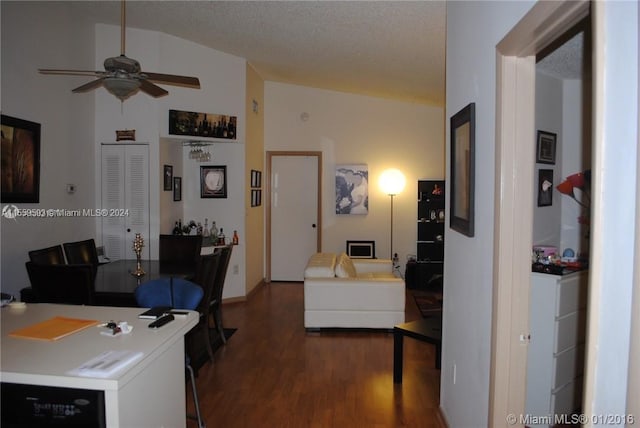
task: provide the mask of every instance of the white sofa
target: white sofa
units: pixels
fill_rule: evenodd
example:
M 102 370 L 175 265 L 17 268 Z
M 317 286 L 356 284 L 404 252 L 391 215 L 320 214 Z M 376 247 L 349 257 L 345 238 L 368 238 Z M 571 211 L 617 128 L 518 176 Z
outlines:
M 392 329 L 396 324 L 405 323 L 405 284 L 402 278 L 396 277 L 393 273 L 392 261 L 381 259 L 351 259 L 344 253 L 337 255 L 330 253 L 316 253 L 309 260 L 305 270 L 304 289 L 304 324 L 306 329 L 335 328 L 361 328 Z

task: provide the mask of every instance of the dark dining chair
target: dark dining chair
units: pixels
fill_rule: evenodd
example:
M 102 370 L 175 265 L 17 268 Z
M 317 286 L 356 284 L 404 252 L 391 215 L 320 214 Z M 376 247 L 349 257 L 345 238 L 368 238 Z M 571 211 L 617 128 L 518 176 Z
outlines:
M 65 257 L 63 251 L 62 245 L 57 245 L 55 246 L 49 247 L 41 249 L 29 251 L 28 253 L 30 261 L 31 261 L 37 264 L 44 264 L 48 265 L 61 264 L 65 264 Z
M 212 327 L 210 324 L 209 328 L 217 332 L 222 342 L 226 344 L 226 337 L 225 339 L 222 317 L 222 295 L 227 272 L 232 253 L 233 245 L 230 244 L 219 249 L 221 254 L 219 263 L 214 282 L 214 286 L 211 300 L 209 303 L 209 314 L 208 319 L 213 320 L 214 324 Z
M 161 234 L 159 238 L 159 258 L 161 271 L 175 270 L 177 266 L 181 270 L 186 270 L 196 271 L 200 257 L 202 242 L 202 236 L 198 235 L 171 235 Z
M 203 298 L 204 292 L 201 286 L 190 281 L 178 278 L 167 277 L 148 281 L 139 285 L 136 289 L 134 293 L 137 304 L 142 307 L 155 307 L 162 306 L 177 309 L 196 310 Z M 205 425 L 201 415 L 198 396 L 196 387 L 194 371 L 191 365 L 189 356 L 185 354 L 185 369 L 188 371 L 193 393 L 194 405 L 196 413 L 195 417 L 188 416 L 197 420 L 199 428 L 204 428 Z
M 216 297 L 215 287 L 216 275 L 220 266 L 220 262 L 222 253 L 218 248 L 214 253 L 201 256 L 194 281 L 202 287 L 204 294 L 203 298 L 198 307 L 200 314 L 200 319 L 198 324 L 190 333 L 197 338 L 199 336 L 204 342 L 210 361 L 213 361 L 213 350 L 209 328 L 209 306 Z
M 55 303 L 85 305 L 92 305 L 94 302 L 95 288 L 95 266 L 87 264 L 68 264 L 46 265 L 38 264 L 30 261 L 25 263 L 32 289 L 32 297 L 36 303 Z
M 97 267 L 99 263 L 96 245 L 94 239 L 90 239 L 81 241 L 65 243 L 63 245 L 65 254 L 67 259 L 67 263 L 72 264 L 90 264 Z

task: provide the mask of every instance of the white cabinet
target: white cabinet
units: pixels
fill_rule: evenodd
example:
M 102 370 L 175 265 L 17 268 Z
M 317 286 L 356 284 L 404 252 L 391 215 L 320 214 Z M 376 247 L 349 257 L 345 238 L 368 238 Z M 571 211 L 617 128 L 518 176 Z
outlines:
M 136 257 L 131 248 L 135 233 L 140 233 L 148 246 L 150 232 L 149 173 L 149 152 L 148 145 L 138 144 L 103 144 L 101 154 L 101 194 L 102 222 L 102 242 L 105 248 L 105 255 L 113 260 Z M 143 255 L 148 255 L 150 251 L 143 251 Z
M 581 406 L 584 359 L 588 271 L 583 271 L 562 276 L 539 273 L 532 273 L 530 297 L 530 342 L 528 352 L 526 414 L 534 418 L 543 418 L 555 415 L 569 415 Z M 551 426 L 546 424 L 527 424 L 531 426 Z

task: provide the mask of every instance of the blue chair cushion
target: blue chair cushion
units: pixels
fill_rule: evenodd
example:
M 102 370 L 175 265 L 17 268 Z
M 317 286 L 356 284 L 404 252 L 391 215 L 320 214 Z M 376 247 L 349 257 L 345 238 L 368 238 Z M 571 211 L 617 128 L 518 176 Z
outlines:
M 198 306 L 204 294 L 203 289 L 198 285 L 192 282 L 179 278 L 160 278 L 140 284 L 136 289 L 134 295 L 139 306 L 144 307 L 169 306 L 176 309 L 195 310 Z

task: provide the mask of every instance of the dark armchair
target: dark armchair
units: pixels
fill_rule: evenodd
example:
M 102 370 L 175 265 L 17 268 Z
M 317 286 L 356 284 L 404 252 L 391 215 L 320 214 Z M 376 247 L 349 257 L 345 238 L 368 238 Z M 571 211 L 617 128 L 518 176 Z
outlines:
M 81 241 L 65 243 L 63 245 L 68 264 L 90 264 L 94 266 L 99 264 L 96 245 L 94 239 L 90 239 Z
M 169 235 L 161 234 L 159 238 L 159 259 L 162 271 L 163 267 L 180 266 L 184 268 L 190 268 L 195 272 L 199 262 L 202 243 L 202 236 L 198 235 Z
M 57 245 L 55 246 L 49 247 L 41 249 L 29 251 L 28 253 L 30 261 L 31 261 L 37 264 L 45 264 L 49 265 L 58 264 L 65 264 L 65 257 L 63 251 L 62 245 Z

